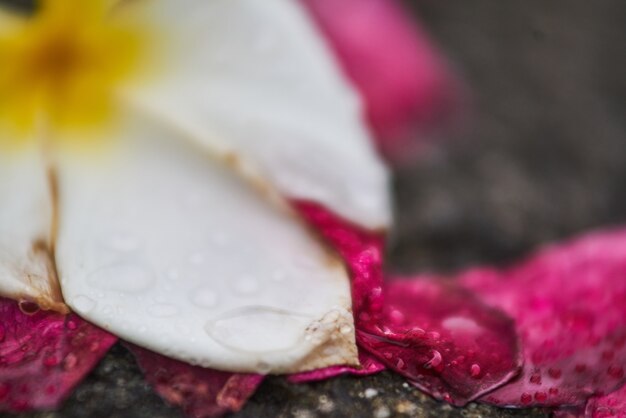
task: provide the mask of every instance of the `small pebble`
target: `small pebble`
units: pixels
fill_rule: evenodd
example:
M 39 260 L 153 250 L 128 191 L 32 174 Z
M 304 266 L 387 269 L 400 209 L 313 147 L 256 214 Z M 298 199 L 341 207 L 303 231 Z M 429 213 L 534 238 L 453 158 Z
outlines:
M 391 414 L 390 409 L 385 406 L 384 406 L 377 408 L 374 412 L 374 418 L 387 418 L 391 416 Z
M 364 392 L 364 394 L 365 398 L 370 399 L 378 395 L 378 391 L 376 389 L 372 388 L 367 388 Z

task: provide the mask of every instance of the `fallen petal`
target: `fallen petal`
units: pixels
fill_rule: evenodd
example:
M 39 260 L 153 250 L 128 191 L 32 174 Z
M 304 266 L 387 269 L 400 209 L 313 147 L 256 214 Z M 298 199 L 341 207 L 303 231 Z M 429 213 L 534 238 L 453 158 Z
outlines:
M 303 0 L 329 41 L 347 74 L 357 87 L 365 101 L 369 121 L 376 132 L 380 147 L 385 154 L 395 159 L 403 159 L 414 149 L 420 146 L 420 131 L 439 121 L 450 109 L 455 92 L 451 78 L 442 59 L 434 49 L 428 37 L 421 29 L 394 0 Z
M 595 394 L 608 393 L 623 384 L 626 361 L 626 248 L 626 229 L 591 233 L 566 244 L 546 248 L 522 264 L 506 270 L 476 269 L 461 276 L 460 281 L 487 303 L 503 310 L 515 319 L 518 333 L 522 341 L 525 360 L 523 372 L 518 378 L 484 397 L 485 402 L 503 406 L 554 406 L 583 404 L 587 398 Z
M 61 200 L 61 219 L 57 245 L 57 264 L 66 301 L 81 316 L 128 341 L 191 364 L 229 371 L 261 373 L 292 373 L 341 364 L 357 364 L 348 275 L 340 258 L 306 227 L 293 211 L 241 179 L 237 174 L 205 154 L 200 147 L 157 123 L 148 123 L 135 115 L 119 133 L 114 143 L 97 158 L 88 158 L 68 152 L 59 155 Z
M 374 354 L 390 368 L 406 377 L 419 388 L 437 398 L 459 405 L 463 405 L 511 379 L 518 372 L 521 362 L 518 352 L 517 338 L 512 320 L 498 310 L 487 307 L 466 291 L 451 283 L 429 277 L 418 277 L 410 280 L 394 280 L 385 287 L 385 307 L 381 316 L 373 317 L 370 321 L 359 321 L 357 325 L 357 340 L 360 346 Z
M 206 418 L 217 417 L 229 412 L 238 412 L 261 383 L 264 377 L 257 374 L 239 374 L 225 372 L 194 366 L 162 356 L 156 353 L 128 344 L 127 348 L 134 354 L 147 380 L 161 397 L 171 404 L 180 407 L 188 416 L 196 418 Z
M 36 409 L 50 409 L 58 407 L 74 388 L 92 369 L 116 341 L 115 337 L 88 323 L 73 314 L 66 316 L 55 313 L 38 310 L 32 305 L 27 315 L 15 301 L 0 298 L 0 411 L 19 412 Z
M 498 310 L 486 307 L 468 292 L 456 286 L 437 283 L 422 277 L 411 281 L 392 281 L 383 292 L 382 273 L 382 259 L 384 236 L 365 231 L 333 215 L 318 205 L 306 202 L 294 202 L 300 212 L 342 255 L 351 270 L 353 302 L 359 346 L 390 368 L 408 377 L 421 388 L 434 396 L 459 404 L 464 404 L 509 380 L 518 370 L 521 360 L 518 355 L 517 340 L 512 321 Z

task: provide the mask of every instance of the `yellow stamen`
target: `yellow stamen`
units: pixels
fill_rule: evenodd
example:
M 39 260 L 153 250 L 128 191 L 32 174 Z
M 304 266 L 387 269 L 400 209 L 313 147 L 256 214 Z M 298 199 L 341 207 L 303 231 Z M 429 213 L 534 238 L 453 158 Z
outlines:
M 101 127 L 115 116 L 115 94 L 120 85 L 136 72 L 146 50 L 147 34 L 145 28 L 114 16 L 106 0 L 42 0 L 35 15 L 16 24 L 5 30 L 0 29 L 0 134 L 0 141 L 28 137 L 42 124 L 55 132 L 97 127 Z

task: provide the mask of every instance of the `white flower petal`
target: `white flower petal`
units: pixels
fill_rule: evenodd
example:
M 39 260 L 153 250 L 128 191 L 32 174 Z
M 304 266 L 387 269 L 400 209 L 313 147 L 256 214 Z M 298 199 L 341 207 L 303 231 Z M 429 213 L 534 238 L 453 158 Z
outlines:
M 341 363 L 356 363 L 356 355 L 348 276 L 342 263 L 319 242 L 291 212 L 268 201 L 263 194 L 219 162 L 207 156 L 201 147 L 186 144 L 167 129 L 140 123 L 115 145 L 114 150 L 96 160 L 63 156 L 60 161 L 61 216 L 57 250 L 57 263 L 66 302 L 80 315 L 126 340 L 178 359 L 211 368 L 252 372 L 292 372 Z
M 339 214 L 367 228 L 375 229 L 388 227 L 390 220 L 388 173 L 375 151 L 363 121 L 361 105 L 356 95 L 344 79 L 318 33 L 294 0 L 155 0 L 147 3 L 152 7 L 154 19 L 169 40 L 163 43 L 164 56 L 170 65 L 155 84 L 127 91 L 126 98 L 140 108 L 185 130 L 188 135 L 222 157 L 238 156 L 238 167 L 253 177 L 265 179 L 289 197 L 317 201 Z
M 24 299 L 35 301 L 43 308 L 65 311 L 50 255 L 50 235 L 52 227 L 52 202 L 46 165 L 42 159 L 40 150 L 35 146 L 18 150 L 0 152 L 0 195 L 2 199 L 0 206 L 0 296 L 9 297 L 17 300 Z

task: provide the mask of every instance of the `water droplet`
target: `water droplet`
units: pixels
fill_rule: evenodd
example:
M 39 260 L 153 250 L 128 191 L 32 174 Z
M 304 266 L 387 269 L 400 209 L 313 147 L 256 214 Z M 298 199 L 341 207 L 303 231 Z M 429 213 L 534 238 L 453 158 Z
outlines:
M 162 318 L 174 316 L 179 313 L 179 309 L 175 305 L 169 304 L 155 304 L 147 308 L 147 312 L 151 315 L 155 317 Z
M 549 393 L 552 395 L 557 395 L 559 392 L 558 388 L 552 387 L 549 389 Z
M 89 297 L 84 295 L 78 295 L 72 299 L 72 305 L 75 310 L 80 313 L 85 314 L 91 312 L 97 305 L 95 301 Z
M 258 373 L 262 374 L 266 374 L 270 372 L 272 368 L 270 364 L 262 361 L 256 364 Z
M 542 379 L 540 374 L 532 374 L 529 379 L 530 383 L 534 384 L 539 385 L 542 383 Z
M 443 360 L 442 356 L 440 352 L 436 350 L 432 350 L 431 353 L 431 359 L 426 363 L 422 366 L 426 369 L 434 369 L 438 371 L 443 368 Z
M 109 243 L 109 247 L 114 250 L 121 252 L 130 252 L 134 251 L 138 249 L 139 245 L 137 241 L 134 237 L 127 233 L 121 233 L 111 238 Z
M 46 357 L 43 361 L 43 365 L 46 367 L 52 367 L 56 366 L 60 363 L 59 359 L 55 356 L 48 356 L 50 357 Z
M 479 365 L 477 364 L 472 364 L 470 368 L 470 376 L 474 378 L 478 378 L 479 377 L 481 373 L 481 369 Z
M 191 296 L 192 303 L 199 307 L 204 308 L 212 308 L 216 306 L 218 302 L 218 296 L 212 289 L 203 287 L 195 290 Z
M 559 369 L 555 368 L 549 368 L 548 371 L 549 376 L 553 378 L 554 379 L 558 379 L 561 377 L 562 373 L 563 372 Z
M 403 359 L 398 359 L 396 365 L 396 367 L 400 370 L 404 370 L 406 369 L 406 365 Z
M 287 350 L 297 345 L 304 340 L 304 332 L 312 318 L 297 313 L 270 307 L 254 306 L 232 311 L 206 323 L 205 330 L 210 337 L 227 348 L 254 353 L 270 352 Z
M 532 396 L 528 393 L 523 393 L 520 398 L 521 403 L 525 405 L 530 404 L 532 401 Z
M 447 329 L 451 331 L 460 331 L 472 333 L 477 333 L 482 329 L 475 321 L 471 319 L 458 316 L 453 317 L 449 317 L 442 321 L 442 326 Z
M 68 320 L 65 325 L 68 330 L 76 330 L 78 327 L 77 323 L 73 320 Z
M 405 321 L 405 315 L 400 311 L 396 309 L 392 309 L 389 314 L 389 318 L 392 322 L 393 324 L 398 325 L 402 325 Z
M 65 358 L 63 361 L 63 366 L 64 370 L 69 371 L 73 369 L 77 364 L 78 362 L 78 358 L 73 353 L 69 353 Z
M 18 306 L 21 312 L 27 315 L 33 315 L 40 311 L 40 308 L 38 304 L 34 302 L 27 300 L 21 300 L 18 302 Z
M 253 277 L 249 276 L 243 276 L 237 280 L 234 284 L 234 289 L 238 294 L 245 295 L 250 295 L 256 293 L 259 289 L 259 284 L 257 280 Z
M 141 292 L 151 287 L 154 281 L 154 276 L 139 264 L 129 263 L 123 263 L 107 266 L 99 269 L 92 273 L 88 278 L 89 283 L 100 289 L 131 293 Z
M 539 391 L 535 393 L 535 399 L 540 402 L 544 402 L 546 401 L 548 397 L 547 393 L 542 391 Z

